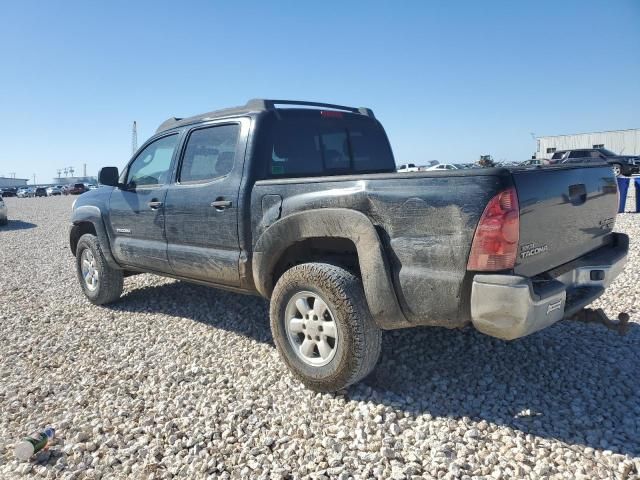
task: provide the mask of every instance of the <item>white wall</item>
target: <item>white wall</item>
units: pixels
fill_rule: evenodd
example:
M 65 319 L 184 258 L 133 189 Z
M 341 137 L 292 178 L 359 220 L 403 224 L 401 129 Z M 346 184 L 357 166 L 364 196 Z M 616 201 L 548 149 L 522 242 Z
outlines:
M 3 187 L 13 187 L 26 186 L 27 184 L 27 180 L 25 179 L 10 178 L 4 177 L 0 177 L 0 188 Z

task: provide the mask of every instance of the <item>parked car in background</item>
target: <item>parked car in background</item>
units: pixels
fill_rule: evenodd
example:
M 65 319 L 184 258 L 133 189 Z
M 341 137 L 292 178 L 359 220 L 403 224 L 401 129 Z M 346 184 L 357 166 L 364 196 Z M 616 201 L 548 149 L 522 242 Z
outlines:
M 519 164 L 522 166 L 541 166 L 546 165 L 550 162 L 544 159 L 530 159 L 524 161 Z
M 38 187 L 35 189 L 35 193 L 34 196 L 37 197 L 47 197 L 47 192 L 46 188 L 42 187 Z
M 419 172 L 419 168 L 414 164 L 410 163 L 408 164 L 404 164 L 397 168 L 397 172 Z
M 2 195 L 0 195 L 0 225 L 5 225 L 8 223 L 8 219 L 7 208 L 2 197 Z
M 458 169 L 455 165 L 451 164 L 438 164 L 430 167 L 426 169 L 426 171 L 447 170 L 456 170 Z
M 79 195 L 89 190 L 85 184 L 83 183 L 75 183 L 68 189 L 68 193 L 72 195 Z
M 116 167 L 103 168 L 98 176 L 103 188 L 81 195 L 73 205 L 69 240 L 80 287 L 94 305 L 115 302 L 123 293 L 123 278 L 130 272 L 151 272 L 269 298 L 272 337 L 282 359 L 299 379 L 317 391 L 336 391 L 360 380 L 373 370 L 381 350 L 382 330 L 423 326 L 461 328 L 470 323 L 485 334 L 508 340 L 526 336 L 570 316 L 600 296 L 625 266 L 629 236 L 613 231 L 618 207 L 616 179 L 607 165 L 565 165 L 544 169 L 519 167 L 449 170 L 398 175 L 391 147 L 382 126 L 369 109 L 295 101 L 251 100 L 246 106 L 163 123 L 120 173 Z M 281 104 L 320 107 L 316 108 L 275 108 Z
M 1 195 L 4 197 L 16 197 L 17 195 L 17 188 L 11 187 L 6 187 L 1 190 Z
M 62 195 L 62 190 L 61 186 L 53 186 L 47 188 L 47 195 L 50 196 Z
M 87 184 L 88 191 L 89 190 L 95 190 L 99 188 L 98 185 L 94 184 Z
M 29 196 L 29 189 L 26 187 L 22 187 L 17 190 L 17 192 L 16 196 L 19 198 L 25 198 Z
M 611 151 L 604 148 L 599 148 L 595 149 L 579 149 L 556 151 L 549 162 L 553 164 L 562 163 L 589 163 L 593 164 L 602 163 L 607 163 L 612 167 L 616 176 L 624 175 L 629 176 L 636 173 L 640 173 L 640 157 L 636 156 L 632 156 L 618 155 Z

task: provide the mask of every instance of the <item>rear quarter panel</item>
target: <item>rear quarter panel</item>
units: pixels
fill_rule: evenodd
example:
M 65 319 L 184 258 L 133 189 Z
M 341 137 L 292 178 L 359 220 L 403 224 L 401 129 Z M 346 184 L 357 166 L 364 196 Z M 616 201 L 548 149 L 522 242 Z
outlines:
M 304 179 L 257 181 L 251 195 L 253 244 L 274 219 L 278 212 L 273 213 L 275 195 L 282 198 L 280 218 L 309 209 L 336 208 L 355 209 L 367 215 L 375 226 L 391 267 L 395 290 L 402 309 L 408 321 L 417 325 L 438 325 L 454 328 L 469 322 L 466 264 L 475 228 L 487 202 L 499 190 L 506 187 L 511 177 L 507 174 L 497 174 L 498 170 L 453 175 L 449 172 L 433 172 L 413 174 L 382 174 Z

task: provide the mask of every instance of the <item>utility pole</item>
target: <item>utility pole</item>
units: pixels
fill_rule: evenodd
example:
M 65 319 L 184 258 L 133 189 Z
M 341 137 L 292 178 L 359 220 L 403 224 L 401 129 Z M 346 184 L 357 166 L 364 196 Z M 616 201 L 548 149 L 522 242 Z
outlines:
M 136 121 L 133 121 L 132 132 L 132 138 L 131 142 L 132 150 L 132 155 L 136 152 L 137 148 L 137 126 Z
M 36 175 L 34 172 L 33 177 L 33 183 L 35 187 L 36 181 Z

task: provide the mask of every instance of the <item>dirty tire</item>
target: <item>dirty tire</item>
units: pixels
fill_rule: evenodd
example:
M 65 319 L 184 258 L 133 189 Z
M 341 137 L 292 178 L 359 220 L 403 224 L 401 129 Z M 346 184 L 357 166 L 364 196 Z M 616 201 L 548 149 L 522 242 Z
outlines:
M 6 226 L 8 223 L 8 217 L 4 217 L 6 218 L 0 219 L 0 226 Z
M 96 236 L 91 234 L 84 234 L 79 239 L 76 250 L 76 267 L 78 279 L 85 295 L 92 304 L 101 305 L 111 303 L 120 298 L 123 290 L 123 274 L 122 270 L 112 268 L 108 265 Z M 95 260 L 99 278 L 97 287 L 94 291 L 89 289 L 83 277 L 81 264 L 83 252 L 88 249 L 91 251 Z
M 382 331 L 375 324 L 369 311 L 360 279 L 343 268 L 323 263 L 306 263 L 291 268 L 280 277 L 273 292 L 270 305 L 270 319 L 273 338 L 280 355 L 294 375 L 309 388 L 321 392 L 332 392 L 342 389 L 363 379 L 373 370 L 379 358 L 381 350 Z M 338 329 L 339 339 L 334 357 L 328 364 L 321 366 L 310 366 L 298 358 L 288 337 L 285 325 L 285 312 L 289 301 L 296 293 L 307 291 L 320 295 L 328 305 Z

